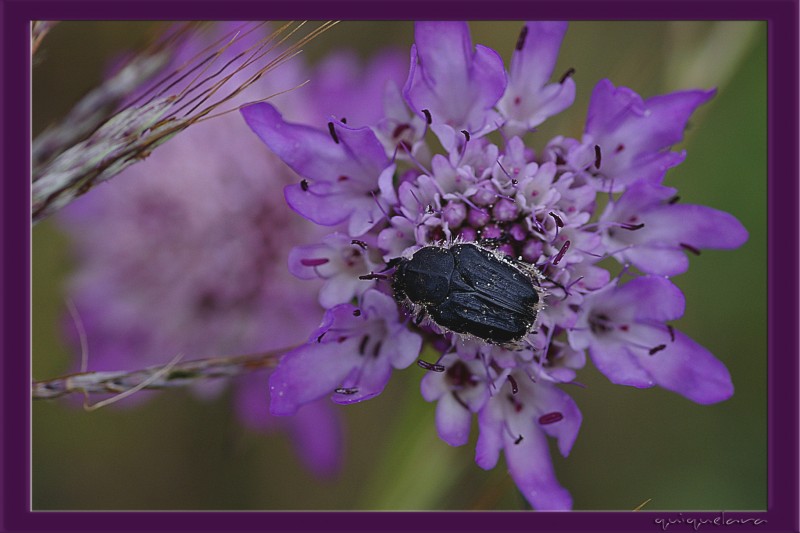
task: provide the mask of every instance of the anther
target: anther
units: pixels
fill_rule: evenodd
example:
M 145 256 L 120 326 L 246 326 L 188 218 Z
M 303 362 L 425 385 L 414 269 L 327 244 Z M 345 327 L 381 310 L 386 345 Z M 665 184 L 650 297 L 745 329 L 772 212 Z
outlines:
M 516 50 L 521 50 L 524 46 L 528 32 L 528 28 L 526 24 L 521 30 L 516 44 Z
M 365 250 L 367 249 L 367 245 L 364 241 L 355 239 L 351 241 L 352 246 L 353 245 L 355 245 Z
M 424 114 L 426 121 L 427 124 L 430 125 L 432 124 L 432 117 L 430 111 L 427 109 L 423 109 L 422 112 Z
M 680 200 L 680 196 L 678 195 L 676 195 L 667 201 L 668 205 L 673 205 L 679 201 Z
M 328 126 L 329 132 L 332 138 L 336 144 L 339 144 L 339 140 L 337 135 L 335 131 L 333 122 L 328 122 Z
M 382 341 L 378 341 L 374 346 L 373 348 L 372 355 L 375 359 L 379 356 L 382 345 Z
M 650 349 L 648 353 L 650 354 L 648 355 L 653 355 L 667 348 L 665 344 L 661 344 Z
M 306 179 L 302 179 L 300 183 L 301 188 L 304 192 L 309 190 L 309 184 L 307 180 Z
M 352 314 L 354 315 L 352 316 L 358 317 L 362 314 L 360 309 L 355 309 Z
M 562 413 L 558 412 L 552 412 L 541 416 L 538 420 L 539 424 L 543 425 L 547 425 L 561 421 L 564 417 Z
M 595 155 L 595 160 L 594 165 L 596 169 L 599 169 L 601 164 L 601 150 L 599 145 L 595 145 L 594 147 Z
M 447 369 L 443 365 L 435 364 L 430 363 L 423 360 L 418 360 L 416 364 L 422 368 L 429 371 L 439 372 L 443 372 Z
M 563 220 L 557 215 L 552 212 L 547 213 L 554 219 L 556 224 L 558 228 L 563 228 L 564 226 Z
M 364 353 L 366 346 L 369 341 L 369 335 L 365 335 L 360 342 L 358 350 L 360 355 L 364 355 Z
M 675 333 L 674 328 L 670 325 L 666 325 L 667 328 L 670 336 L 671 342 L 674 342 L 675 340 Z
M 301 265 L 305 266 L 312 267 L 320 266 L 329 262 L 329 258 L 304 258 L 300 260 Z
M 575 74 L 575 69 L 571 67 L 562 75 L 562 76 L 559 81 L 560 84 L 562 84 L 570 77 Z
M 523 440 L 523 436 L 520 434 L 516 439 L 514 442 L 515 446 L 516 445 L 520 444 Z
M 554 265 L 558 265 L 558 263 L 562 260 L 568 249 L 570 245 L 571 244 L 569 240 L 567 240 L 559 251 L 555 258 L 554 259 L 552 264 Z
M 344 117 L 343 117 L 339 120 L 344 124 L 348 123 L 347 122 L 347 119 Z
M 334 389 L 334 393 L 346 395 L 350 395 L 354 394 L 358 392 L 358 388 L 340 388 L 342 387 Z
M 461 132 L 465 137 L 466 141 L 469 142 L 470 140 L 470 135 L 468 131 L 466 130 L 461 130 Z
M 511 375 L 507 375 L 507 379 L 510 384 L 512 388 L 512 394 L 516 395 L 519 391 L 517 382 L 516 381 Z
M 620 227 L 625 230 L 632 231 L 638 230 L 643 228 L 646 225 L 643 223 L 641 223 L 636 225 L 630 224 L 622 224 Z
M 317 343 L 321 343 L 322 339 L 327 332 L 323 332 L 318 336 L 316 341 Z
M 688 244 L 684 243 L 680 243 L 680 246 L 686 250 L 694 254 L 699 256 L 701 254 L 700 250 Z

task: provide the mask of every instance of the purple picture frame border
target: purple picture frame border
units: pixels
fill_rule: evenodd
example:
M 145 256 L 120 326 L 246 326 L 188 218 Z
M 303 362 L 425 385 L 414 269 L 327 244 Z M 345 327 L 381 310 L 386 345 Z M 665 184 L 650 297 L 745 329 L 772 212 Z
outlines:
M 237 0 L 225 2 L 167 0 L 151 1 L 65 1 L 7 0 L 0 5 L 2 40 L 0 95 L 0 156 L 3 171 L 0 222 L 0 273 L 2 360 L 0 402 L 0 473 L 0 532 L 23 531 L 414 531 L 661 531 L 659 520 L 685 520 L 668 526 L 668 531 L 694 531 L 696 525 L 686 519 L 707 520 L 702 530 L 745 531 L 798 531 L 798 332 L 800 321 L 798 314 L 798 202 L 798 151 L 798 0 L 705 0 L 683 1 L 648 0 L 591 1 L 587 0 L 459 2 L 437 0 L 395 2 L 331 1 L 254 2 Z M 565 20 L 763 20 L 768 22 L 768 447 L 768 506 L 765 512 L 599 512 L 548 513 L 494 512 L 33 512 L 29 511 L 30 480 L 30 235 L 30 86 L 29 21 L 34 20 L 257 20 L 272 19 L 418 20 L 422 19 Z

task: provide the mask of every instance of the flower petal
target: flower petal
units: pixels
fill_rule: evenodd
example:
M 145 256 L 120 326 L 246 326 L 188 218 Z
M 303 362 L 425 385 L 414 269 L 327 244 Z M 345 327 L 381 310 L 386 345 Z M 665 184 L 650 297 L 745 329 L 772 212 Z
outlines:
M 301 407 L 291 421 L 290 427 L 292 438 L 300 456 L 307 467 L 318 476 L 325 477 L 331 477 L 338 472 L 342 464 L 342 452 L 343 438 L 341 424 L 338 414 L 326 401 L 315 401 Z
M 517 48 L 512 57 L 509 75 L 509 82 L 505 93 L 498 104 L 498 109 L 517 127 L 512 133 L 520 134 L 539 125 L 550 116 L 557 114 L 571 105 L 575 97 L 575 84 L 571 77 L 557 83 L 547 84 L 553 72 L 562 40 L 567 28 L 567 22 L 527 22 L 522 48 Z
M 281 360 L 277 368 L 270 377 L 270 410 L 273 415 L 292 415 L 303 405 L 331 394 L 342 382 L 358 362 L 357 349 L 353 341 L 340 343 L 336 342 L 321 343 L 311 342 L 303 345 L 285 355 Z
M 461 405 L 452 394 L 446 394 L 439 399 L 436 409 L 436 424 L 438 433 L 441 438 L 451 446 L 461 446 L 467 443 L 469 439 L 472 413 Z
M 680 289 L 667 279 L 659 276 L 642 276 L 633 279 L 623 285 L 617 287 L 605 295 L 602 302 L 596 307 L 609 310 L 609 313 L 619 315 L 631 315 L 638 320 L 649 320 L 661 322 L 678 319 L 683 315 L 685 307 L 685 299 Z
M 564 417 L 557 422 L 539 426 L 546 434 L 557 439 L 560 453 L 566 457 L 569 453 L 577 437 L 582 421 L 582 415 L 576 403 L 567 393 L 555 386 L 548 386 L 543 381 L 535 387 L 534 404 L 540 413 L 545 414 L 557 412 Z
M 503 435 L 505 453 L 510 473 L 520 491 L 534 508 L 541 511 L 552 510 L 570 510 L 572 506 L 572 498 L 568 491 L 561 486 L 555 476 L 545 434 L 532 426 L 524 435 L 522 440 L 516 443 L 515 438 L 507 433 Z
M 646 220 L 647 238 L 659 242 L 664 242 L 676 245 L 683 243 L 698 248 L 729 249 L 736 248 L 745 243 L 748 237 L 748 232 L 738 220 L 731 214 L 701 205 L 676 204 L 662 206 L 647 213 Z
M 479 430 L 479 435 L 476 446 L 476 453 L 475 458 L 477 465 L 485 470 L 491 470 L 498 463 L 500 451 L 503 446 L 503 438 L 502 434 L 503 416 L 501 406 L 495 401 L 490 400 L 478 414 Z
M 376 197 L 369 196 L 380 192 L 379 181 L 381 174 L 390 164 L 382 145 L 373 132 L 367 127 L 354 129 L 337 122 L 334 127 L 336 132 L 336 140 L 323 131 L 303 125 L 286 122 L 275 108 L 264 102 L 243 107 L 240 111 L 251 128 L 292 170 L 314 182 L 287 186 L 285 190 L 286 197 L 291 207 L 307 218 L 322 225 L 334 225 L 350 218 L 350 233 L 356 236 L 364 233 L 380 220 L 383 210 Z
M 403 93 L 410 106 L 420 116 L 424 108 L 430 112 L 434 123 L 446 124 L 459 131 L 465 129 L 475 137 L 497 128 L 495 121 L 497 114 L 492 109 L 505 91 L 506 77 L 502 59 L 495 51 L 478 45 L 473 52 L 468 24 L 461 22 L 418 22 L 415 26 L 415 42 L 411 54 L 411 69 Z
M 644 355 L 639 358 L 641 367 L 651 375 L 659 386 L 678 393 L 697 403 L 710 404 L 726 400 L 733 395 L 733 386 L 729 372 L 723 363 L 716 358 L 706 349 L 679 331 L 674 330 L 675 341 L 667 344 L 666 348 L 650 356 Z
M 623 343 L 615 342 L 604 343 L 596 342 L 589 347 L 589 352 L 592 360 L 597 369 L 609 379 L 614 384 L 631 386 L 639 388 L 649 388 L 655 386 L 655 381 L 649 372 L 641 366 L 639 359 L 627 349 Z

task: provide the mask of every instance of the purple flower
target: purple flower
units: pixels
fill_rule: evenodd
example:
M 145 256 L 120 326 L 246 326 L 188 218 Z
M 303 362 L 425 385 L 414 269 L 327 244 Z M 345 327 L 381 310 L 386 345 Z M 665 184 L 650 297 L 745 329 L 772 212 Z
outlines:
M 542 510 L 569 510 L 572 505 L 571 495 L 558 483 L 553 470 L 546 435 L 557 439 L 559 452 L 567 457 L 576 438 L 582 419 L 581 414 L 573 400 L 560 389 L 547 382 L 533 383 L 525 372 L 516 371 L 511 374 L 513 381 L 509 380 L 492 397 L 478 416 L 480 431 L 476 449 L 476 462 L 481 468 L 490 469 L 496 465 L 500 450 L 504 451 L 510 474 L 520 490 L 535 509 Z
M 610 202 L 599 223 L 605 224 L 603 235 L 605 247 L 622 263 L 630 263 L 646 273 L 670 276 L 684 273 L 688 268 L 687 251 L 697 254 L 705 248 L 730 249 L 740 247 L 747 239 L 748 233 L 738 220 L 730 214 L 704 206 L 677 203 L 676 189 L 642 181 L 634 183 L 614 202 Z
M 342 287 L 324 283 L 321 299 L 318 293 L 321 284 L 297 279 L 285 266 L 293 246 L 302 242 L 321 240 L 327 231 L 297 216 L 287 207 L 281 194 L 283 187 L 300 181 L 275 155 L 271 154 L 238 117 L 230 114 L 193 125 L 141 162 L 123 171 L 111 185 L 94 189 L 65 210 L 60 220 L 75 245 L 78 266 L 69 283 L 69 297 L 74 301 L 89 338 L 89 370 L 120 370 L 164 364 L 181 352 L 185 359 L 242 354 L 289 348 L 303 343 L 318 324 L 325 310 L 316 302 L 341 298 Z M 249 427 L 267 431 L 284 430 L 290 435 L 302 460 L 314 473 L 333 475 L 341 464 L 341 427 L 333 407 L 327 401 L 307 403 L 293 419 L 270 416 L 266 373 L 260 372 L 236 379 L 234 393 L 236 414 Z M 320 115 L 315 106 L 334 72 L 327 69 L 312 76 L 316 83 L 275 97 L 284 112 L 296 120 L 315 122 Z M 266 75 L 227 107 L 244 104 L 247 99 L 282 92 L 309 77 L 309 70 L 297 59 L 282 65 L 278 76 Z M 364 121 L 377 120 L 383 102 L 383 92 L 372 87 L 349 87 L 350 103 L 344 101 L 338 111 L 356 119 L 360 110 Z M 254 46 L 265 34 L 257 27 L 219 56 L 212 68 L 221 68 L 235 55 Z M 331 267 L 349 269 L 343 247 L 329 239 L 322 241 L 331 264 L 316 269 L 325 276 Z M 192 38 L 185 49 L 176 50 L 175 64 L 179 66 L 205 48 L 211 42 Z M 215 26 L 211 40 L 243 27 L 240 22 Z M 193 389 L 207 397 L 220 390 L 221 381 Z M 358 145 L 358 133 L 342 132 L 343 142 Z M 382 146 L 373 140 L 374 151 L 385 163 Z M 143 400 L 147 395 L 137 394 L 121 403 Z M 240 83 L 247 74 L 235 74 L 230 84 Z M 370 286 L 366 281 L 354 289 L 360 294 Z M 365 257 L 360 261 L 368 270 L 373 264 Z M 362 176 L 360 167 L 352 176 Z
M 415 25 L 415 44 L 411 50 L 411 68 L 404 92 L 407 102 L 418 115 L 423 115 L 425 109 L 430 113 L 433 131 L 442 139 L 447 133 L 464 129 L 476 138 L 496 129 L 500 122 L 500 117 L 493 107 L 503 95 L 507 82 L 502 60 L 495 51 L 480 45 L 473 48 L 467 24 L 462 22 L 420 22 Z
M 287 199 L 294 209 L 318 224 L 349 222 L 348 234 L 335 233 L 319 244 L 298 246 L 293 253 L 292 270 L 300 277 L 325 279 L 320 301 L 329 309 L 322 325 L 303 346 L 285 356 L 271 380 L 272 412 L 284 415 L 327 395 L 340 404 L 372 398 L 383 389 L 392 369 L 408 367 L 424 345 L 439 356 L 436 362 L 418 361 L 428 371 L 421 383 L 422 398 L 435 403 L 438 436 L 454 447 L 467 444 L 474 414 L 480 427 L 475 460 L 481 468 L 494 468 L 502 449 L 513 480 L 535 509 L 571 509 L 571 497 L 555 478 L 546 437 L 556 438 L 561 455 L 568 455 L 581 424 L 581 411 L 561 386 L 575 381 L 588 356 L 612 382 L 642 388 L 658 385 L 702 404 L 723 401 L 733 393 L 729 372 L 717 358 L 669 324 L 683 315 L 684 299 L 679 289 L 666 278 L 636 273 L 630 264 L 647 274 L 674 275 L 687 270 L 686 251 L 738 247 L 748 234 L 734 217 L 708 207 L 675 203 L 675 190 L 661 185 L 666 169 L 681 162 L 685 154 L 671 152 L 694 109 L 713 95 L 713 91 L 686 91 L 643 100 L 635 92 L 600 81 L 593 94 L 583 140 L 559 136 L 534 149 L 519 136 L 572 104 L 576 87 L 569 74 L 550 84 L 565 23 L 527 23 L 517 43 L 508 77 L 495 51 L 473 46 L 466 23 L 418 23 L 403 104 L 389 82 L 384 116 L 369 129 L 349 130 L 335 121 L 332 126 L 341 146 L 323 132 L 286 123 L 264 103 L 242 111 L 254 131 L 308 181 L 291 187 Z M 423 247 L 445 247 L 474 240 L 523 272 L 540 293 L 534 326 L 518 341 L 503 344 L 477 330 L 458 335 L 426 314 L 429 306 L 411 305 L 395 286 L 394 269 Z M 331 183 L 341 165 L 359 166 L 359 188 L 345 189 Z M 492 290 L 473 287 L 476 309 L 492 310 Z M 466 269 L 450 273 L 448 291 L 464 291 Z M 627 268 L 614 279 L 602 260 L 613 256 Z M 423 115 L 438 138 L 445 152 L 425 141 Z M 504 133 L 499 144 L 484 135 L 496 129 Z
M 560 45 L 567 28 L 566 22 L 528 22 L 523 28 L 512 56 L 508 86 L 502 98 L 496 105 L 506 120 L 504 128 L 509 135 L 521 135 L 539 125 L 549 117 L 561 112 L 573 103 L 575 96 L 575 81 L 566 73 L 564 78 L 556 83 L 548 83 L 554 69 Z
M 390 162 L 380 142 L 369 128 L 352 129 L 339 122 L 331 123 L 332 135 L 312 127 L 285 122 L 279 112 L 269 104 L 262 103 L 245 106 L 241 111 L 248 124 L 270 148 L 293 170 L 308 180 L 285 188 L 286 201 L 297 212 L 318 224 L 332 226 L 348 221 L 348 231 L 355 236 L 362 235 L 380 221 L 383 213 L 393 199 L 391 181 L 395 168 Z
M 680 318 L 684 312 L 685 302 L 684 296 L 676 286 L 664 278 L 653 276 L 643 276 L 632 280 L 621 286 L 611 284 L 587 297 L 584 301 L 581 315 L 575 327 L 569 333 L 570 344 L 577 349 L 588 349 L 594 363 L 611 381 L 617 384 L 646 388 L 657 385 L 685 396 L 693 401 L 703 404 L 715 403 L 729 398 L 734 393 L 731 378 L 725 366 L 708 351 L 666 323 Z
M 636 181 L 645 181 L 660 183 L 668 169 L 681 163 L 686 156 L 685 152 L 670 152 L 669 148 L 682 140 L 687 121 L 696 108 L 714 96 L 715 90 L 704 91 L 700 90 L 676 92 L 643 100 L 637 93 L 627 87 L 614 87 L 609 80 L 601 80 L 596 86 L 591 97 L 583 142 L 572 155 L 574 169 L 595 174 L 602 179 L 594 180 L 600 188 L 607 189 L 612 186 L 615 191 Z M 599 147 L 601 166 L 596 169 L 591 163 L 596 161 L 595 146 Z
M 393 298 L 371 289 L 363 295 L 360 308 L 350 304 L 337 305 L 328 311 L 320 327 L 313 333 L 308 343 L 286 354 L 270 378 L 271 412 L 277 415 L 293 415 L 300 406 L 332 394 L 335 402 L 344 404 L 358 402 L 380 394 L 388 381 L 393 367 L 401 369 L 412 364 L 420 352 L 422 341 L 420 336 L 408 330 L 398 319 L 398 310 Z

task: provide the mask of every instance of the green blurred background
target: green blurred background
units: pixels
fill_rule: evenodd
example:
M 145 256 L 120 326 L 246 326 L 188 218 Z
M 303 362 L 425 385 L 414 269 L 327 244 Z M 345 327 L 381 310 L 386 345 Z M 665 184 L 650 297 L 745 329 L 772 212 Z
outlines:
M 757 22 L 578 22 L 569 26 L 555 74 L 574 66 L 578 92 L 574 106 L 542 126 L 540 140 L 559 133 L 579 138 L 592 86 L 604 76 L 647 97 L 672 90 L 717 86 L 720 93 L 693 116 L 683 147 L 689 151 L 687 161 L 667 174 L 666 184 L 678 188 L 683 202 L 703 204 L 734 213 L 750 232 L 750 240 L 736 251 L 706 251 L 691 260 L 691 270 L 673 280 L 687 295 L 687 313 L 674 325 L 708 348 L 729 367 L 737 390 L 731 401 L 704 407 L 661 389 L 639 390 L 612 385 L 589 364 L 577 378 L 588 387 L 568 389 L 585 416 L 581 432 L 569 458 L 553 453 L 558 478 L 573 494 L 576 510 L 631 510 L 651 498 L 645 510 L 757 510 L 766 508 L 767 453 L 766 426 L 766 24 Z M 150 509 L 476 509 L 524 509 L 525 505 L 501 462 L 489 473 L 474 465 L 475 423 L 470 445 L 453 449 L 436 437 L 432 406 L 419 397 L 420 368 L 395 373 L 384 395 L 368 402 L 340 409 L 346 424 L 346 452 L 342 474 L 332 480 L 316 480 L 301 467 L 284 434 L 266 435 L 245 429 L 232 417 L 229 393 L 208 403 L 184 391 L 165 391 L 139 408 L 83 412 L 74 401 L 34 401 L 33 405 L 32 505 L 35 510 Z M 98 80 L 106 62 L 120 52 L 144 43 L 154 25 L 142 22 L 61 22 L 45 39 L 33 70 L 33 135 L 64 114 Z M 52 220 L 33 229 L 33 378 L 52 378 L 67 371 L 74 357 L 61 335 L 60 321 L 65 311 L 63 284 L 71 268 L 69 244 Z M 365 58 L 387 44 L 407 50 L 413 39 L 413 25 L 405 22 L 343 22 L 304 48 L 311 63 L 338 47 L 356 47 Z M 473 41 L 495 48 L 508 63 L 521 24 L 517 22 L 472 22 Z

